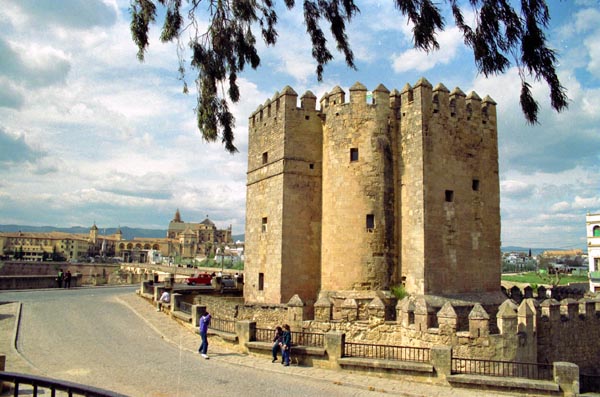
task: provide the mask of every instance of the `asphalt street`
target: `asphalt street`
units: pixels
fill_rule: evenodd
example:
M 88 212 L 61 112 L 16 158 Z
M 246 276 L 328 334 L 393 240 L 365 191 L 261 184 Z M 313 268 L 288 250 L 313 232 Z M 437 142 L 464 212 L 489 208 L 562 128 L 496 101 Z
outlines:
M 239 353 L 218 353 L 206 361 L 189 347 L 190 337 L 198 337 L 180 325 L 180 335 L 170 335 L 170 343 L 119 298 L 133 295 L 134 288 L 96 288 L 85 289 L 6 292 L 0 294 L 0 301 L 22 301 L 21 320 L 17 343 L 18 351 L 37 373 L 46 376 L 94 386 L 133 396 L 199 396 L 209 394 L 213 396 L 364 396 L 376 396 L 386 394 L 305 377 L 296 377 L 282 371 L 268 372 L 234 364 L 219 358 Z M 160 313 L 168 323 L 174 321 Z

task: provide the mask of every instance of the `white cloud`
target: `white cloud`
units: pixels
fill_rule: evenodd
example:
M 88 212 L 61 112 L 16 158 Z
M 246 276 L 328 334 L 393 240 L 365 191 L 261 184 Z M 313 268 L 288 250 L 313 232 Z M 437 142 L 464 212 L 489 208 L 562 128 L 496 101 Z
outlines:
M 521 199 L 525 199 L 531 197 L 535 189 L 534 186 L 521 181 L 513 180 L 505 180 L 501 182 L 501 190 L 504 195 L 510 198 Z
M 570 209 L 571 207 L 569 203 L 564 201 L 559 202 L 555 203 L 549 209 L 553 212 L 562 212 Z
M 417 49 L 410 49 L 398 55 L 394 53 L 391 58 L 393 70 L 397 73 L 401 73 L 406 71 L 415 70 L 421 72 L 429 70 L 440 64 L 448 64 L 456 58 L 459 49 L 463 44 L 463 40 L 461 32 L 455 26 L 440 33 L 438 39 L 440 45 L 440 49 L 428 53 Z
M 577 209 L 581 209 L 592 210 L 593 213 L 597 211 L 594 209 L 600 208 L 600 190 L 597 196 L 593 197 L 582 197 L 576 196 L 573 204 L 573 208 Z

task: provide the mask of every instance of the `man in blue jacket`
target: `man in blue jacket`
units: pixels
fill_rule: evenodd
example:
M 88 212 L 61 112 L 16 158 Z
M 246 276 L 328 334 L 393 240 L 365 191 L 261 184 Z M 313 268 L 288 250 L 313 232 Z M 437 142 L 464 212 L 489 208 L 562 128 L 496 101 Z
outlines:
M 199 331 L 201 338 L 202 342 L 199 348 L 199 353 L 206 359 L 210 358 L 207 354 L 208 344 L 207 333 L 211 320 L 211 316 L 207 310 L 200 319 L 199 324 Z

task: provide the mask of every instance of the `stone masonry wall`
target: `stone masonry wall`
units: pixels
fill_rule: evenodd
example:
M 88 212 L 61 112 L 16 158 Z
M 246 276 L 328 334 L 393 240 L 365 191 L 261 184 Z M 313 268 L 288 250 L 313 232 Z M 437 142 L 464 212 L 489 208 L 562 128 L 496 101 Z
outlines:
M 539 309 L 542 317 L 537 320 L 538 361 L 544 362 L 565 361 L 579 365 L 581 373 L 600 375 L 600 370 L 598 366 L 600 358 L 600 302 L 584 299 L 577 301 L 570 299 L 565 299 L 559 302 L 553 299 L 543 301 Z
M 378 85 L 367 100 L 367 88 L 358 82 L 350 88 L 349 102 L 340 86 L 324 94 L 317 111 L 315 95 L 307 91 L 298 107 L 296 94 L 289 86 L 264 103 L 250 116 L 246 235 L 246 303 L 281 304 L 297 293 L 310 308 L 320 293 L 347 291 L 383 291 L 402 283 L 410 294 L 447 296 L 496 292 L 500 281 L 499 251 L 500 243 L 499 192 L 495 103 L 488 96 L 482 101 L 475 92 L 467 96 L 457 88 L 451 93 L 441 84 L 433 88 L 423 77 L 412 88 L 408 83 L 401 92 Z
M 308 91 L 302 98 L 301 107 L 297 108 L 297 95 L 289 86 L 262 105 L 250 118 L 246 223 L 246 252 L 245 275 L 246 279 L 245 300 L 251 303 L 277 303 L 286 302 L 296 293 L 308 302 L 314 301 L 320 285 L 318 276 L 320 269 L 321 152 L 322 148 L 320 122 L 316 108 L 316 97 Z
M 394 235 L 393 156 L 388 126 L 389 108 L 389 91 L 382 86 L 378 90 L 383 101 L 367 104 L 366 88 L 358 82 L 350 90 L 350 101 L 346 103 L 344 91 L 338 86 L 322 100 L 322 110 L 325 116 L 323 130 L 323 224 L 321 266 L 322 289 L 326 291 L 353 290 L 376 290 L 389 289 L 395 266 Z
M 402 264 L 408 291 L 417 294 L 448 295 L 466 293 L 496 291 L 500 277 L 498 262 L 500 242 L 499 192 L 495 103 L 488 97 L 482 102 L 475 92 L 466 96 L 457 88 L 451 93 L 440 83 L 433 89 L 427 80 L 421 79 L 414 87 L 406 86 L 401 93 L 402 114 L 407 116 L 401 120 L 403 180 L 402 208 L 403 212 L 402 238 L 403 250 Z

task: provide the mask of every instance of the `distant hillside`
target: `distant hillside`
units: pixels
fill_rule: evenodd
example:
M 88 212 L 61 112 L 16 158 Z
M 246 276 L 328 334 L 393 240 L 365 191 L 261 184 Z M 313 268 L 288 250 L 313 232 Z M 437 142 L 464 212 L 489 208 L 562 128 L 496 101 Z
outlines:
M 39 226 L 11 225 L 0 225 L 0 232 L 35 232 L 39 233 L 44 232 L 51 232 L 53 231 L 76 234 L 88 234 L 90 230 L 90 227 L 72 226 L 74 227 L 63 228 L 48 226 Z M 124 239 L 133 239 L 134 237 L 145 238 L 164 238 L 167 234 L 167 230 L 154 229 L 132 228 L 124 226 L 120 228 L 123 235 Z M 99 235 L 111 235 L 116 233 L 117 228 L 107 228 L 105 229 L 99 229 Z

